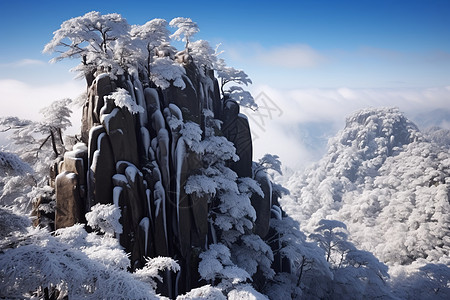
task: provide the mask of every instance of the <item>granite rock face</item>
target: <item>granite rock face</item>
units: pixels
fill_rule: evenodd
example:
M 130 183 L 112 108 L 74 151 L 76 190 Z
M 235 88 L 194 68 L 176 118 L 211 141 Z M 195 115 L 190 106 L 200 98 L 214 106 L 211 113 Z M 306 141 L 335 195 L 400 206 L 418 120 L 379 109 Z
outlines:
M 78 144 L 73 150 L 65 153 L 64 158 L 58 165 L 58 174 L 55 178 L 55 193 L 56 197 L 55 216 L 55 229 L 71 226 L 75 224 L 84 222 L 84 216 L 86 209 L 87 189 L 86 167 L 88 160 L 88 148 L 83 144 Z
M 163 90 L 148 83 L 141 82 L 137 74 L 125 74 L 113 79 L 105 73 L 86 75 L 89 86 L 82 117 L 81 142 L 65 155 L 57 170 L 53 175 L 56 189 L 56 206 L 55 227 L 60 228 L 84 221 L 84 215 L 94 204 L 113 204 L 121 208 L 123 232 L 119 237 L 120 243 L 130 255 L 132 270 L 143 266 L 146 257 L 167 256 L 175 258 L 182 268 L 177 276 L 166 274 L 174 285 L 162 287 L 160 292 L 170 297 L 190 290 L 200 285 L 198 271 L 199 253 L 212 243 L 210 223 L 208 218 L 213 198 L 186 193 L 184 187 L 190 175 L 197 174 L 202 165 L 201 155 L 190 150 L 180 132 L 180 122 L 195 122 L 205 132 L 211 113 L 222 122 L 221 132 L 215 133 L 224 136 L 234 144 L 240 160 L 229 163 L 229 167 L 240 177 L 253 177 L 261 186 L 265 196 L 255 196 L 251 199 L 257 215 L 254 232 L 263 238 L 268 234 L 272 207 L 272 192 L 271 183 L 264 170 L 252 175 L 252 141 L 248 121 L 245 116 L 239 113 L 239 106 L 235 101 L 223 99 L 220 94 L 217 80 L 212 72 L 206 72 L 206 77 L 201 75 L 194 62 L 182 57 L 186 74 L 183 78 L 187 88 L 182 89 L 173 85 Z M 133 114 L 125 107 L 119 107 L 108 96 L 118 88 L 126 89 L 135 103 L 143 108 L 143 112 Z M 204 110 L 210 111 L 208 118 Z

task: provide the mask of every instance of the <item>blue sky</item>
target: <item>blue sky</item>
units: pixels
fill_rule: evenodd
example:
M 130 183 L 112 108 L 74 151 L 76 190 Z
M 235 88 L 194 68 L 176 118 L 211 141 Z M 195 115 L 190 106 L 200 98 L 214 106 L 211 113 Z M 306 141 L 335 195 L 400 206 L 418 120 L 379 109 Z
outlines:
M 185 1 L 148 1 L 143 4 L 137 1 L 99 1 L 2 1 L 0 5 L 0 32 L 2 39 L 0 50 L 0 78 L 17 75 L 16 64 L 21 62 L 26 65 L 24 59 L 46 61 L 51 57 L 40 52 L 64 20 L 95 10 L 105 13 L 119 12 L 132 24 L 142 24 L 155 17 L 169 19 L 179 16 L 190 17 L 199 24 L 201 31 L 196 38 L 207 39 L 213 44 L 221 43 L 229 63 L 245 69 L 257 81 L 265 83 L 272 82 L 276 85 L 285 88 L 310 87 L 390 87 L 437 86 L 449 84 L 450 78 L 450 1 L 423 0 L 402 1 L 396 0 L 360 1 L 273 1 L 269 2 L 247 1 L 197 1 L 189 4 Z M 288 48 L 284 53 L 287 57 L 274 58 L 282 48 Z M 304 57 L 309 63 L 295 63 L 296 56 Z M 66 66 L 52 68 L 57 75 Z M 264 63 L 263 58 L 272 57 L 269 63 Z M 45 78 L 33 79 L 40 82 Z
M 84 82 L 73 80 L 74 74 L 67 71 L 79 62 L 71 60 L 48 65 L 51 55 L 40 53 L 63 21 L 95 10 L 105 14 L 115 12 L 122 14 L 130 24 L 142 24 L 154 18 L 170 19 L 181 16 L 189 17 L 199 25 L 200 31 L 195 38 L 208 40 L 212 45 L 221 43 L 222 55 L 230 66 L 245 70 L 253 81 L 251 89 L 255 97 L 263 90 L 284 113 L 279 120 L 273 119 L 265 131 L 256 133 L 264 151 L 276 145 L 286 143 L 284 157 L 308 157 L 312 155 L 303 149 L 296 130 L 288 134 L 285 127 L 300 128 L 307 122 L 333 123 L 334 128 L 340 128 L 346 115 L 364 106 L 391 105 L 398 106 L 411 116 L 425 110 L 448 108 L 450 99 L 450 0 L 377 0 L 339 1 L 335 0 L 285 1 L 111 1 L 31 1 L 0 1 L 0 102 L 2 106 L 1 116 L 14 114 L 24 118 L 36 118 L 40 107 L 58 98 L 78 96 L 84 89 Z M 286 153 L 290 149 L 298 149 L 297 153 Z

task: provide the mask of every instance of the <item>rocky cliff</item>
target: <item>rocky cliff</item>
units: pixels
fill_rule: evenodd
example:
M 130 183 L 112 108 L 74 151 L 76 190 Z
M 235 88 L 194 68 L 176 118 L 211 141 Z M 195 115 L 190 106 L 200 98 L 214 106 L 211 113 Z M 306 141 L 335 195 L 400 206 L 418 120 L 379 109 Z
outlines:
M 273 200 L 272 184 L 263 170 L 253 175 L 252 166 L 252 144 L 248 121 L 245 116 L 239 113 L 239 104 L 235 101 L 221 97 L 217 80 L 211 71 L 204 77 L 191 59 L 182 63 L 187 73 L 182 77 L 185 84 L 185 89 L 171 85 L 165 89 L 158 88 L 151 82 L 142 82 L 138 72 L 115 77 L 106 72 L 98 70 L 86 75 L 88 86 L 87 98 L 83 108 L 81 140 L 71 151 L 66 152 L 53 173 L 56 196 L 55 229 L 85 222 L 84 214 L 97 204 L 113 204 L 121 208 L 123 231 L 118 237 L 121 244 L 130 255 L 132 270 L 143 266 L 146 257 L 167 256 L 175 258 L 183 268 L 177 275 L 168 276 L 171 286 L 166 285 L 160 289 L 165 294 L 171 295 L 187 291 L 199 285 L 198 256 L 208 245 L 217 239 L 216 229 L 212 228 L 210 212 L 216 208 L 214 194 L 200 196 L 196 193 L 187 194 L 185 188 L 188 177 L 199 173 L 204 163 L 205 155 L 188 147 L 187 133 L 182 130 L 185 123 L 196 123 L 201 130 L 202 140 L 208 135 L 221 136 L 232 142 L 240 159 L 236 161 L 231 160 L 226 164 L 240 177 L 253 177 L 260 183 L 265 196 L 254 194 L 251 199 L 257 215 L 253 231 L 263 238 L 268 234 Z M 141 108 L 136 114 L 126 106 L 120 107 L 113 94 L 122 88 L 132 101 Z M 216 126 L 218 119 L 223 126 Z

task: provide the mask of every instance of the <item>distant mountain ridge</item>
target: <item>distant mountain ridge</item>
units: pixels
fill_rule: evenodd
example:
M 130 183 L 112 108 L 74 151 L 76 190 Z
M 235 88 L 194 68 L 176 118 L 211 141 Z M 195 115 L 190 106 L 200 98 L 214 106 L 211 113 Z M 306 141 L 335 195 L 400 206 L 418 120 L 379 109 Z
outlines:
M 319 162 L 303 174 L 295 174 L 289 179 L 287 187 L 291 190 L 291 196 L 283 198 L 282 204 L 289 214 L 301 222 L 304 231 L 311 232 L 321 219 L 333 219 L 341 221 L 347 225 L 351 241 L 360 248 L 372 252 L 381 260 L 389 264 L 409 264 L 422 258 L 429 262 L 449 264 L 450 234 L 449 226 L 450 222 L 450 155 L 447 147 L 432 141 L 423 133 L 396 108 L 373 108 L 361 110 L 348 118 L 344 129 L 330 140 L 327 153 Z

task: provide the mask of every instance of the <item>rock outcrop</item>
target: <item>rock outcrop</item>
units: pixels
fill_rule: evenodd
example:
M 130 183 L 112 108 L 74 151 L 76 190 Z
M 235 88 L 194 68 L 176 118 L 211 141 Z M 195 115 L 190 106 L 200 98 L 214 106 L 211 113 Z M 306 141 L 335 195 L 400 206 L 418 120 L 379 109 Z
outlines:
M 234 144 L 240 160 L 229 163 L 229 167 L 240 177 L 252 177 L 252 146 L 250 129 L 247 118 L 239 112 L 239 103 L 221 98 L 217 81 L 212 71 L 202 76 L 193 62 L 183 60 L 186 73 L 183 77 L 186 87 L 182 89 L 173 85 L 163 90 L 149 83 L 142 82 L 138 74 L 125 74 L 113 79 L 106 73 L 88 74 L 88 97 L 83 108 L 81 142 L 71 151 L 66 153 L 55 174 L 56 200 L 55 228 L 62 228 L 83 221 L 83 217 L 96 203 L 113 204 L 121 208 L 123 231 L 118 237 L 121 244 L 130 255 L 132 270 L 144 266 L 145 257 L 170 256 L 176 259 L 181 266 L 181 270 L 176 276 L 168 274 L 169 279 L 160 291 L 170 297 L 199 286 L 198 255 L 212 242 L 209 215 L 213 196 L 200 196 L 186 193 L 184 187 L 189 176 L 197 174 L 202 166 L 202 155 L 189 149 L 180 132 L 181 122 L 193 122 L 199 125 L 204 134 L 212 117 L 223 122 L 221 131 L 215 134 L 224 136 Z M 268 233 L 273 202 L 271 182 L 264 171 L 259 171 L 255 179 L 261 186 L 265 196 L 256 195 L 251 198 L 257 217 L 253 231 L 263 239 Z M 133 101 L 143 108 L 143 112 L 133 114 L 125 107 L 119 107 L 110 96 L 118 87 L 127 90 Z M 172 282 L 172 286 L 167 286 L 167 282 Z

